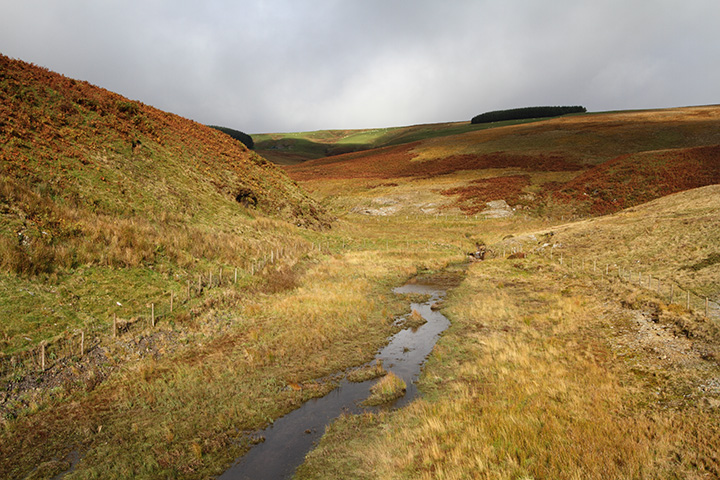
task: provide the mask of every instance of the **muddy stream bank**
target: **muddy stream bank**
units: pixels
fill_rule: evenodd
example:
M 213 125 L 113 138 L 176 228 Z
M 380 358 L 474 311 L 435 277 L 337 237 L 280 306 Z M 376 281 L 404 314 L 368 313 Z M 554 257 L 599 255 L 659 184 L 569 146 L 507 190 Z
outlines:
M 271 479 L 290 479 L 296 469 L 323 434 L 326 426 L 343 413 L 357 413 L 385 408 L 401 408 L 413 400 L 418 394 L 416 383 L 426 359 L 431 352 L 440 335 L 450 324 L 449 319 L 432 308 L 444 298 L 454 282 L 450 283 L 446 279 L 420 278 L 392 290 L 397 294 L 417 294 L 430 296 L 428 300 L 420 303 L 410 303 L 410 311 L 416 310 L 427 322 L 416 328 L 405 328 L 389 338 L 389 343 L 377 353 L 373 363 L 380 361 L 386 370 L 403 379 L 408 386 L 404 395 L 390 404 L 379 407 L 368 407 L 360 404 L 370 396 L 370 389 L 378 379 L 357 383 L 341 380 L 338 387 L 324 397 L 310 400 L 294 411 L 278 419 L 270 426 L 255 435 L 259 438 L 264 438 L 263 442 L 256 445 L 218 478 L 222 480 Z

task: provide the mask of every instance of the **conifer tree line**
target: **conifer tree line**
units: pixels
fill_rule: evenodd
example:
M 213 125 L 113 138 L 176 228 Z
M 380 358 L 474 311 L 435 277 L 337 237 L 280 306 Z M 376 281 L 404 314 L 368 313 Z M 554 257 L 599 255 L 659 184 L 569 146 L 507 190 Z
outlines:
M 222 132 L 243 143 L 247 148 L 252 150 L 254 147 L 254 141 L 251 136 L 241 131 L 240 131 L 225 127 L 210 125 L 208 126 Z
M 584 113 L 588 110 L 582 106 L 536 106 L 486 112 L 478 115 L 472 118 L 471 124 L 487 123 L 501 121 L 526 119 L 535 118 L 554 117 L 574 113 Z

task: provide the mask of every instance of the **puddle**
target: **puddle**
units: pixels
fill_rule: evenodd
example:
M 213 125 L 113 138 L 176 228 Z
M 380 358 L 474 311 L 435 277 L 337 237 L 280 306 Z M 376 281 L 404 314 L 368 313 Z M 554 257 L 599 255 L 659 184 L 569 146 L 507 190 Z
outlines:
M 378 379 L 355 384 L 343 379 L 337 388 L 324 397 L 310 400 L 294 411 L 276 420 L 274 424 L 257 434 L 265 438 L 264 442 L 255 446 L 218 478 L 223 480 L 268 479 L 289 479 L 324 432 L 326 425 L 343 413 L 357 413 L 385 408 L 399 408 L 408 404 L 417 396 L 416 383 L 425 360 L 432 350 L 440 335 L 450 324 L 446 317 L 430 308 L 447 294 L 444 286 L 428 283 L 410 283 L 393 290 L 399 294 L 418 294 L 431 295 L 427 302 L 410 304 L 410 311 L 417 310 L 428 322 L 414 330 L 405 329 L 390 337 L 389 342 L 376 356 L 374 360 L 381 360 L 385 369 L 392 372 L 407 383 L 406 394 L 388 406 L 378 407 L 364 407 L 359 404 L 369 396 L 371 387 Z

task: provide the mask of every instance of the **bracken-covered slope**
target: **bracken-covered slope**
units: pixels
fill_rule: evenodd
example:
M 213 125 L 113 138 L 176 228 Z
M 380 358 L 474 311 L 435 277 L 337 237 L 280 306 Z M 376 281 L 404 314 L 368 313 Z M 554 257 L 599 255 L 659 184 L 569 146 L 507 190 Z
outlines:
M 702 106 L 657 110 L 587 114 L 514 125 L 500 125 L 490 128 L 449 135 L 439 135 L 403 144 L 316 159 L 285 167 L 291 177 L 332 197 L 343 192 L 335 192 L 328 186 L 335 182 L 345 191 L 351 183 L 360 197 L 356 203 L 367 203 L 369 196 L 394 202 L 396 213 L 403 210 L 397 206 L 414 191 L 423 192 L 423 200 L 415 202 L 422 211 L 456 208 L 472 215 L 483 210 L 489 201 L 504 200 L 513 205 L 542 214 L 601 214 L 615 211 L 675 192 L 717 183 L 720 179 L 720 106 Z M 429 192 L 435 192 L 435 197 L 430 199 Z
M 222 132 L 34 65 L 0 55 L 0 319 L 0 355 L 33 347 L 41 340 L 82 324 L 105 324 L 114 313 L 127 318 L 144 311 L 149 303 L 171 291 L 183 291 L 187 282 L 224 266 L 246 267 L 275 248 L 302 240 L 298 226 L 323 227 L 328 221 L 321 208 L 278 168 Z
M 720 183 L 720 144 L 711 146 L 643 152 L 619 156 L 583 173 L 560 188 L 554 197 L 567 202 L 580 204 L 593 214 L 609 213 L 678 192 Z
M 290 220 L 312 221 L 313 203 L 281 172 L 228 136 L 206 126 L 128 99 L 84 82 L 74 80 L 33 65 L 0 56 L 0 173 L 6 178 L 32 189 L 41 189 L 46 196 L 92 207 L 95 211 L 111 214 L 153 214 L 166 211 L 170 205 L 176 210 L 203 210 L 203 195 L 217 195 L 254 207 L 265 213 L 284 216 Z

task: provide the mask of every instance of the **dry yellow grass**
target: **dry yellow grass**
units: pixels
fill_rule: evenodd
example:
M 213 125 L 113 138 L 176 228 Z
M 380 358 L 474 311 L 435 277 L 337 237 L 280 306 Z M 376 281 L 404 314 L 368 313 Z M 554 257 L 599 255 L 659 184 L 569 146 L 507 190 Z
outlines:
M 608 216 L 555 227 L 551 231 L 555 234 L 546 241 L 557 245 L 555 252 L 556 257 L 562 250 L 567 258 L 575 257 L 577 261 L 597 262 L 603 269 L 608 264 L 615 271 L 619 268 L 635 275 L 642 274 L 645 278 L 649 275 L 673 282 L 700 295 L 717 299 L 720 294 L 720 258 L 713 260 L 720 252 L 720 185 L 714 185 L 675 194 Z M 533 243 L 529 248 L 537 248 L 537 242 Z M 538 237 L 548 230 L 538 232 Z
M 470 478 L 715 478 L 720 475 L 720 409 L 720 350 L 720 328 L 712 321 L 687 312 L 679 305 L 668 306 L 649 289 L 579 269 L 581 259 L 646 268 L 655 275 L 667 274 L 702 291 L 714 292 L 718 282 L 718 265 L 707 260 L 716 251 L 720 187 L 713 186 L 672 196 L 616 215 L 553 228 L 556 258 L 550 263 L 540 235 L 518 235 L 508 240 L 540 253 L 521 260 L 492 260 L 473 265 L 465 282 L 449 298 L 446 312 L 453 324 L 435 348 L 420 384 L 426 396 L 401 411 L 376 415 L 345 416 L 329 429 L 326 438 L 300 469 L 299 478 L 463 479 Z M 564 266 L 557 261 L 560 250 L 565 254 Z M 693 245 L 682 251 L 673 246 Z M 571 270 L 570 256 L 577 260 Z
M 454 324 L 435 349 L 422 381 L 427 396 L 404 410 L 368 418 L 345 417 L 329 431 L 328 438 L 309 458 L 299 478 L 396 478 L 400 479 L 525 478 L 705 478 L 720 473 L 715 453 L 718 446 L 718 411 L 707 404 L 681 400 L 682 394 L 666 383 L 660 400 L 633 362 L 646 363 L 639 350 L 633 361 L 619 362 L 613 353 L 614 327 L 626 324 L 625 313 L 610 312 L 593 294 L 594 285 L 581 279 L 569 282 L 545 264 L 524 263 L 522 270 L 503 260 L 474 266 L 467 281 L 451 296 L 448 312 Z M 343 458 L 344 470 L 336 476 L 318 472 L 334 472 L 332 458 Z M 716 364 L 706 363 L 705 382 L 720 372 Z M 357 428 L 362 432 L 339 441 L 337 437 Z M 666 369 L 667 382 L 673 382 L 672 369 Z
M 400 256 L 398 246 L 372 238 L 364 247 L 349 237 L 351 226 L 340 226 L 322 242 L 322 252 L 315 250 L 294 270 L 285 270 L 272 282 L 281 283 L 291 276 L 284 288 L 268 290 L 264 284 L 281 265 L 270 266 L 244 291 L 231 287 L 214 290 L 195 311 L 197 316 L 178 325 L 162 325 L 158 331 L 173 338 L 169 343 L 158 343 L 158 358 L 128 361 L 120 344 L 109 350 L 111 366 L 123 361 L 119 373 L 93 390 L 64 393 L 52 401 L 42 400 L 21 412 L 20 418 L 4 420 L 0 450 L 0 468 L 13 478 L 41 464 L 54 469 L 62 467 L 46 462 L 64 455 L 76 445 L 83 444 L 83 457 L 75 475 L 148 478 L 219 474 L 247 445 L 233 441 L 239 431 L 256 429 L 310 398 L 326 393 L 334 384 L 314 380 L 369 361 L 394 330 L 394 318 L 407 312 L 407 301 L 390 290 L 422 268 L 441 268 L 458 255 L 456 250 L 440 246 Z M 146 449 L 148 444 L 157 445 L 157 449 Z
M 372 406 L 386 404 L 404 395 L 407 387 L 406 382 L 390 371 L 384 376 L 374 385 L 370 388 L 370 395 L 363 403 L 363 404 Z

